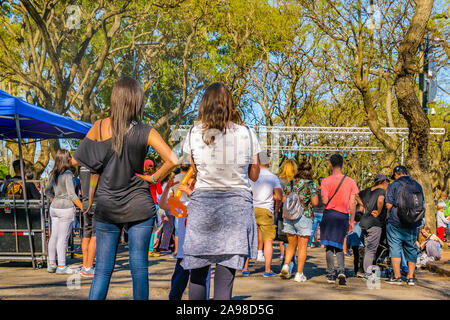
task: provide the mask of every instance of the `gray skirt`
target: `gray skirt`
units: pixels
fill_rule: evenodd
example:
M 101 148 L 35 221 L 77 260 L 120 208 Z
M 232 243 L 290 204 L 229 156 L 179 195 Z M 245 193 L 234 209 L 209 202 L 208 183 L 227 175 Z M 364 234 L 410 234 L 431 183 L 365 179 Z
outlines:
M 253 207 L 253 199 L 251 191 L 231 189 L 229 190 L 196 190 L 192 193 L 188 206 L 188 214 L 185 239 L 183 248 L 184 252 L 184 258 L 181 264 L 184 269 L 198 269 L 215 263 L 227 267 L 242 270 L 247 257 L 255 259 L 257 255 L 257 230 Z

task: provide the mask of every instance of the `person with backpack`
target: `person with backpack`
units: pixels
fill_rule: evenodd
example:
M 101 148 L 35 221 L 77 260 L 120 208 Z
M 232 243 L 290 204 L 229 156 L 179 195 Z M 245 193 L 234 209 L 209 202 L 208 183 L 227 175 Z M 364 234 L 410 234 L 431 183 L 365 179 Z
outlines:
M 387 238 L 394 274 L 386 283 L 399 285 L 403 284 L 400 267 L 401 263 L 402 252 L 404 253 L 408 266 L 408 270 L 406 282 L 409 285 L 414 286 L 416 282 L 414 275 L 418 253 L 416 243 L 418 235 L 418 229 L 425 214 L 423 189 L 420 184 L 411 178 L 408 174 L 406 167 L 399 165 L 394 168 L 392 178 L 395 181 L 390 184 L 387 191 L 386 200 L 386 207 L 390 211 L 387 220 Z
M 359 192 L 358 188 L 354 180 L 346 176 L 342 172 L 344 158 L 338 154 L 334 154 L 329 158 L 331 175 L 324 179 L 321 186 L 321 195 L 325 208 L 320 226 L 321 230 L 321 244 L 325 245 L 326 249 L 327 273 L 327 283 L 337 283 L 340 285 L 346 285 L 345 264 L 343 249 L 344 240 L 348 233 L 352 233 L 354 228 L 356 205 L 356 197 Z M 337 270 L 338 276 L 335 276 L 336 270 L 334 264 L 334 254 L 337 258 L 338 266 Z
M 284 264 L 281 270 L 280 277 L 286 279 L 290 279 L 289 265 L 297 248 L 298 256 L 297 271 L 294 280 L 298 282 L 303 282 L 307 280 L 306 276 L 303 273 L 304 265 L 306 261 L 307 253 L 307 247 L 309 239 L 312 233 L 314 209 L 319 203 L 317 186 L 313 180 L 313 171 L 310 162 L 303 161 L 299 165 L 296 179 L 288 183 L 289 196 L 286 199 L 283 206 L 283 223 L 284 227 L 283 231 L 287 234 L 288 242 Z
M 388 176 L 381 174 L 376 174 L 373 186 L 364 190 L 359 193 L 359 196 L 363 204 L 363 216 L 361 217 L 360 224 L 363 233 L 364 245 L 365 249 L 364 250 L 363 267 L 366 280 L 369 276 L 368 269 L 372 264 L 380 242 L 386 222 L 387 211 L 385 203 L 386 192 L 390 181 Z
M 15 174 L 16 175 L 9 180 L 5 182 L 5 186 L 3 189 L 3 195 L 9 198 L 23 199 L 23 187 L 20 166 L 20 160 L 16 160 L 12 163 Z M 36 200 L 41 199 L 41 195 L 35 184 L 31 182 L 25 182 L 25 186 L 27 198 L 29 200 Z

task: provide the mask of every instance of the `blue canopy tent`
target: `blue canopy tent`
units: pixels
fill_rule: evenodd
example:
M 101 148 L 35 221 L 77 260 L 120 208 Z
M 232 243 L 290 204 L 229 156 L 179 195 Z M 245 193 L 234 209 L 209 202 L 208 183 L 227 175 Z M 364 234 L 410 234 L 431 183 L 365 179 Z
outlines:
M 17 130 L 20 128 L 20 134 L 22 139 L 32 138 L 36 139 L 63 138 L 75 138 L 82 139 L 91 128 L 91 124 L 87 123 L 57 114 L 43 108 L 38 107 L 0 90 L 0 137 L 3 139 L 15 139 L 19 138 L 19 134 Z
M 22 150 L 22 139 L 45 139 L 76 138 L 81 139 L 86 135 L 92 125 L 81 121 L 80 121 L 51 112 L 43 108 L 38 107 L 0 90 L 0 138 L 3 140 L 17 140 L 19 148 L 19 153 L 22 182 L 25 187 L 24 164 Z M 32 243 L 26 191 L 23 193 L 24 199 L 29 242 L 31 252 L 33 268 L 35 268 L 34 252 Z

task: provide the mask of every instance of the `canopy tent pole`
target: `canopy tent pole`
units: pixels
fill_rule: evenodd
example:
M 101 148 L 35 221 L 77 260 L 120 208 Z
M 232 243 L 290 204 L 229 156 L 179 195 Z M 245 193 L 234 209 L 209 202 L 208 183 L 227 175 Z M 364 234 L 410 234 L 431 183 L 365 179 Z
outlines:
M 15 114 L 16 127 L 18 143 L 19 154 L 21 175 L 23 187 L 23 194 L 25 210 L 26 218 L 28 233 L 29 244 L 31 253 L 32 263 L 33 269 L 35 269 L 35 259 L 34 250 L 31 231 L 28 208 L 28 202 L 26 188 L 26 186 L 24 164 L 21 141 L 22 141 L 19 118 L 18 114 Z

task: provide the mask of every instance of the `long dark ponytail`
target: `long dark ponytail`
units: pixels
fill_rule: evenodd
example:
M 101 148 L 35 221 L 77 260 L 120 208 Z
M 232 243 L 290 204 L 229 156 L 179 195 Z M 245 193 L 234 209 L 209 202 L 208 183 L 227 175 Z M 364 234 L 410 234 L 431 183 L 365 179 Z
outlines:
M 124 140 L 131 123 L 134 121 L 141 121 L 144 98 L 144 92 L 138 81 L 129 77 L 123 77 L 115 85 L 112 91 L 110 100 L 111 114 L 112 147 L 116 154 L 121 155 L 123 150 Z

